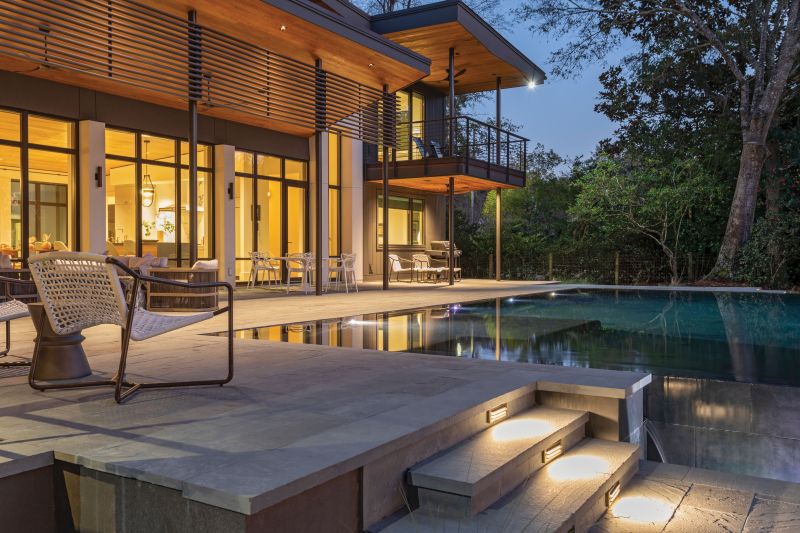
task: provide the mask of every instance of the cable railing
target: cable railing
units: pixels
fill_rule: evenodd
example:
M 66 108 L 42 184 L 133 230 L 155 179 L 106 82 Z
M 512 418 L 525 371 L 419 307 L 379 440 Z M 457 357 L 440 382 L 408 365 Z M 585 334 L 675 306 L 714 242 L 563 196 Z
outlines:
M 0 55 L 35 63 L 37 70 L 49 70 L 102 80 L 97 90 L 111 90 L 119 84 L 157 95 L 174 103 L 195 101 L 203 112 L 224 109 L 318 132 L 334 126 L 342 135 L 378 144 L 393 145 L 395 97 L 336 74 L 276 53 L 196 23 L 129 0 L 0 0 Z
M 467 116 L 430 120 L 397 123 L 395 161 L 407 161 L 439 159 L 454 157 L 463 158 L 467 173 L 480 176 L 482 172 L 496 176 L 498 172 L 504 173 L 508 176 L 524 174 L 526 169 L 527 149 L 528 139 L 492 125 Z

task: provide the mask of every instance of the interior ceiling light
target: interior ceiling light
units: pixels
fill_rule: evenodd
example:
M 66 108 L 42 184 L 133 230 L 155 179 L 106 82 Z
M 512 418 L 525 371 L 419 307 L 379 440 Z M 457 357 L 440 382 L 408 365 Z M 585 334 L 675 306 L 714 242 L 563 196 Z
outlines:
M 285 25 L 281 25 L 280 30 L 281 32 L 286 31 L 287 27 Z
M 153 205 L 155 197 L 155 188 L 149 173 L 147 164 L 145 163 L 144 175 L 143 175 L 141 192 L 142 204 L 145 207 L 150 207 Z M 145 160 L 149 159 L 149 139 L 144 139 L 145 149 Z

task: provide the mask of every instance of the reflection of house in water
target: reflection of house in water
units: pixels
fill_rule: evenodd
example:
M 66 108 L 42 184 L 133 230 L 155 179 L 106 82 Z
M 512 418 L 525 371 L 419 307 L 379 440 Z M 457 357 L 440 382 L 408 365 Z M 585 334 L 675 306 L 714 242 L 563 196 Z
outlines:
M 554 348 L 568 352 L 569 332 L 582 331 L 599 326 L 599 322 L 582 320 L 550 319 L 521 315 L 503 316 L 499 307 L 493 313 L 481 308 L 472 309 L 453 304 L 417 310 L 365 315 L 359 317 L 328 320 L 259 328 L 237 332 L 240 338 L 370 349 L 394 352 L 410 352 L 487 359 L 495 358 L 512 361 L 539 362 L 538 354 L 541 347 L 548 353 Z

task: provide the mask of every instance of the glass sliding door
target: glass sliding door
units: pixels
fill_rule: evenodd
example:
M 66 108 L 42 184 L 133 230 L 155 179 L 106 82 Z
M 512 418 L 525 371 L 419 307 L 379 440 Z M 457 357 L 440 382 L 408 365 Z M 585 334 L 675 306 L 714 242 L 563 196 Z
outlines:
M 287 229 L 287 248 L 287 254 L 302 253 L 306 251 L 306 189 L 294 186 L 287 186 L 287 219 L 286 223 Z
M 248 280 L 250 276 L 251 264 L 249 256 L 255 250 L 254 241 L 255 236 L 254 207 L 255 178 L 235 176 L 235 240 L 236 268 L 236 279 L 241 280 Z
M 279 257 L 294 253 L 306 252 L 307 242 L 307 211 L 306 207 L 307 185 L 307 162 L 290 160 L 274 156 L 237 151 L 235 158 L 235 214 L 236 270 L 237 282 L 249 281 L 251 266 L 250 252 L 259 252 L 272 257 Z

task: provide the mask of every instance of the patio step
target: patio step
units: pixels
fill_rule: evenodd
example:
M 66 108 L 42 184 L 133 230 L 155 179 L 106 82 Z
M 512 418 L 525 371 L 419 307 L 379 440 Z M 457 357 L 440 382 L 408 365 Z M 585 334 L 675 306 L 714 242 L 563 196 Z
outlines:
M 497 424 L 435 457 L 411 468 L 408 474 L 408 483 L 417 488 L 420 507 L 455 518 L 474 516 L 507 494 L 544 465 L 544 452 L 559 445 L 562 454 L 585 437 L 585 428 L 589 418 L 586 412 L 546 407 L 536 407 Z
M 373 530 L 382 533 L 441 533 L 445 532 L 472 533 L 499 531 L 506 533 L 585 532 L 607 511 L 607 494 L 618 484 L 621 492 L 636 473 L 639 465 L 639 447 L 633 444 L 592 439 L 585 439 L 565 454 L 536 471 L 531 477 L 509 494 L 476 516 L 465 518 L 450 517 L 440 509 L 420 508 L 390 523 L 385 523 Z

